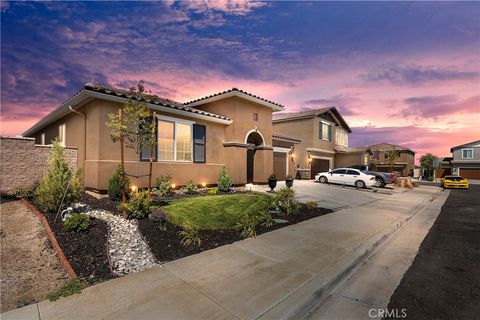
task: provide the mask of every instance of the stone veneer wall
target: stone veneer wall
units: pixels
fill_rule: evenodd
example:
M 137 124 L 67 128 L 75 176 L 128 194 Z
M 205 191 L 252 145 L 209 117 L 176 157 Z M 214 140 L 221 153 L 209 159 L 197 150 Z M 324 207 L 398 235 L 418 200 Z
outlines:
M 20 187 L 26 187 L 32 185 L 40 180 L 44 171 L 48 165 L 48 158 L 51 150 L 51 146 L 45 145 L 35 145 L 35 138 L 9 137 L 0 137 L 0 193 L 9 193 Z M 72 168 L 77 169 L 77 148 L 65 148 L 64 152 L 66 160 Z

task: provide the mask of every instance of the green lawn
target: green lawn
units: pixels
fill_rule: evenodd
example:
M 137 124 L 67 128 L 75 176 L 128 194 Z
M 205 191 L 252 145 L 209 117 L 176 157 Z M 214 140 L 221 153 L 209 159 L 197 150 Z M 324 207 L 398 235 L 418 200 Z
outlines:
M 205 196 L 189 198 L 173 201 L 162 208 L 168 213 L 167 220 L 180 226 L 185 220 L 189 220 L 201 229 L 228 229 L 234 227 L 242 215 L 251 212 L 259 212 L 265 209 L 269 205 L 271 198 L 269 195 L 254 193 L 244 193 L 241 194 Z

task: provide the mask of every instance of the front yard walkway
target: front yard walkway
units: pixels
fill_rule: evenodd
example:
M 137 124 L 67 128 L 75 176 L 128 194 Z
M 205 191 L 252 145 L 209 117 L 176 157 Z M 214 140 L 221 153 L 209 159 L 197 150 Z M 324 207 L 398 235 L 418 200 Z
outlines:
M 28 303 L 43 300 L 47 294 L 61 286 L 67 280 L 67 275 L 53 249 L 43 226 L 35 216 L 18 201 L 6 201 L 0 204 L 1 234 L 1 261 L 0 265 L 1 297 L 1 311 L 3 312 Z

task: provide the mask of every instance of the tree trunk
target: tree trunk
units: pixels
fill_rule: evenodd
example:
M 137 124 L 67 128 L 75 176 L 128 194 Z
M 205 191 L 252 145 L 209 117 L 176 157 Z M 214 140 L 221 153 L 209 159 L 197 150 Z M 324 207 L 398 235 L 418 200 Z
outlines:
M 150 140 L 150 149 L 149 168 L 149 173 L 148 192 L 148 197 L 151 197 L 152 176 L 153 163 L 153 159 L 155 140 L 155 132 L 156 126 L 154 125 L 153 124 L 152 128 Z M 153 110 L 152 117 L 152 121 L 154 121 L 155 123 L 156 114 L 155 110 L 154 112 Z
M 126 202 L 126 194 L 125 189 L 123 184 L 124 184 L 126 174 L 125 173 L 124 150 L 124 135 L 122 127 L 122 110 L 120 109 L 118 113 L 118 115 L 119 119 L 118 119 L 120 131 L 120 137 L 121 157 L 121 172 L 122 178 L 121 176 L 122 182 L 121 190 L 122 200 L 122 204 L 123 206 Z M 122 205 L 122 215 L 126 217 L 126 212 Z

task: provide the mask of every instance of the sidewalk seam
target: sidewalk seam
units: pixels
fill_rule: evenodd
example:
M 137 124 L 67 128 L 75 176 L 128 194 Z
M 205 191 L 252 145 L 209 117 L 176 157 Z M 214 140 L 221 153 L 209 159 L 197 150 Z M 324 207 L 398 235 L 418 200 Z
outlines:
M 221 304 L 215 300 L 215 299 L 194 286 L 180 276 L 171 271 L 166 265 L 162 265 L 170 274 L 179 279 L 189 286 L 190 287 L 204 296 L 229 314 L 240 320 L 242 318 L 235 314 L 231 311 L 227 309 Z
M 36 306 L 38 317 L 38 319 L 41 320 L 42 319 L 41 316 L 39 308 L 39 304 L 37 301 Z

